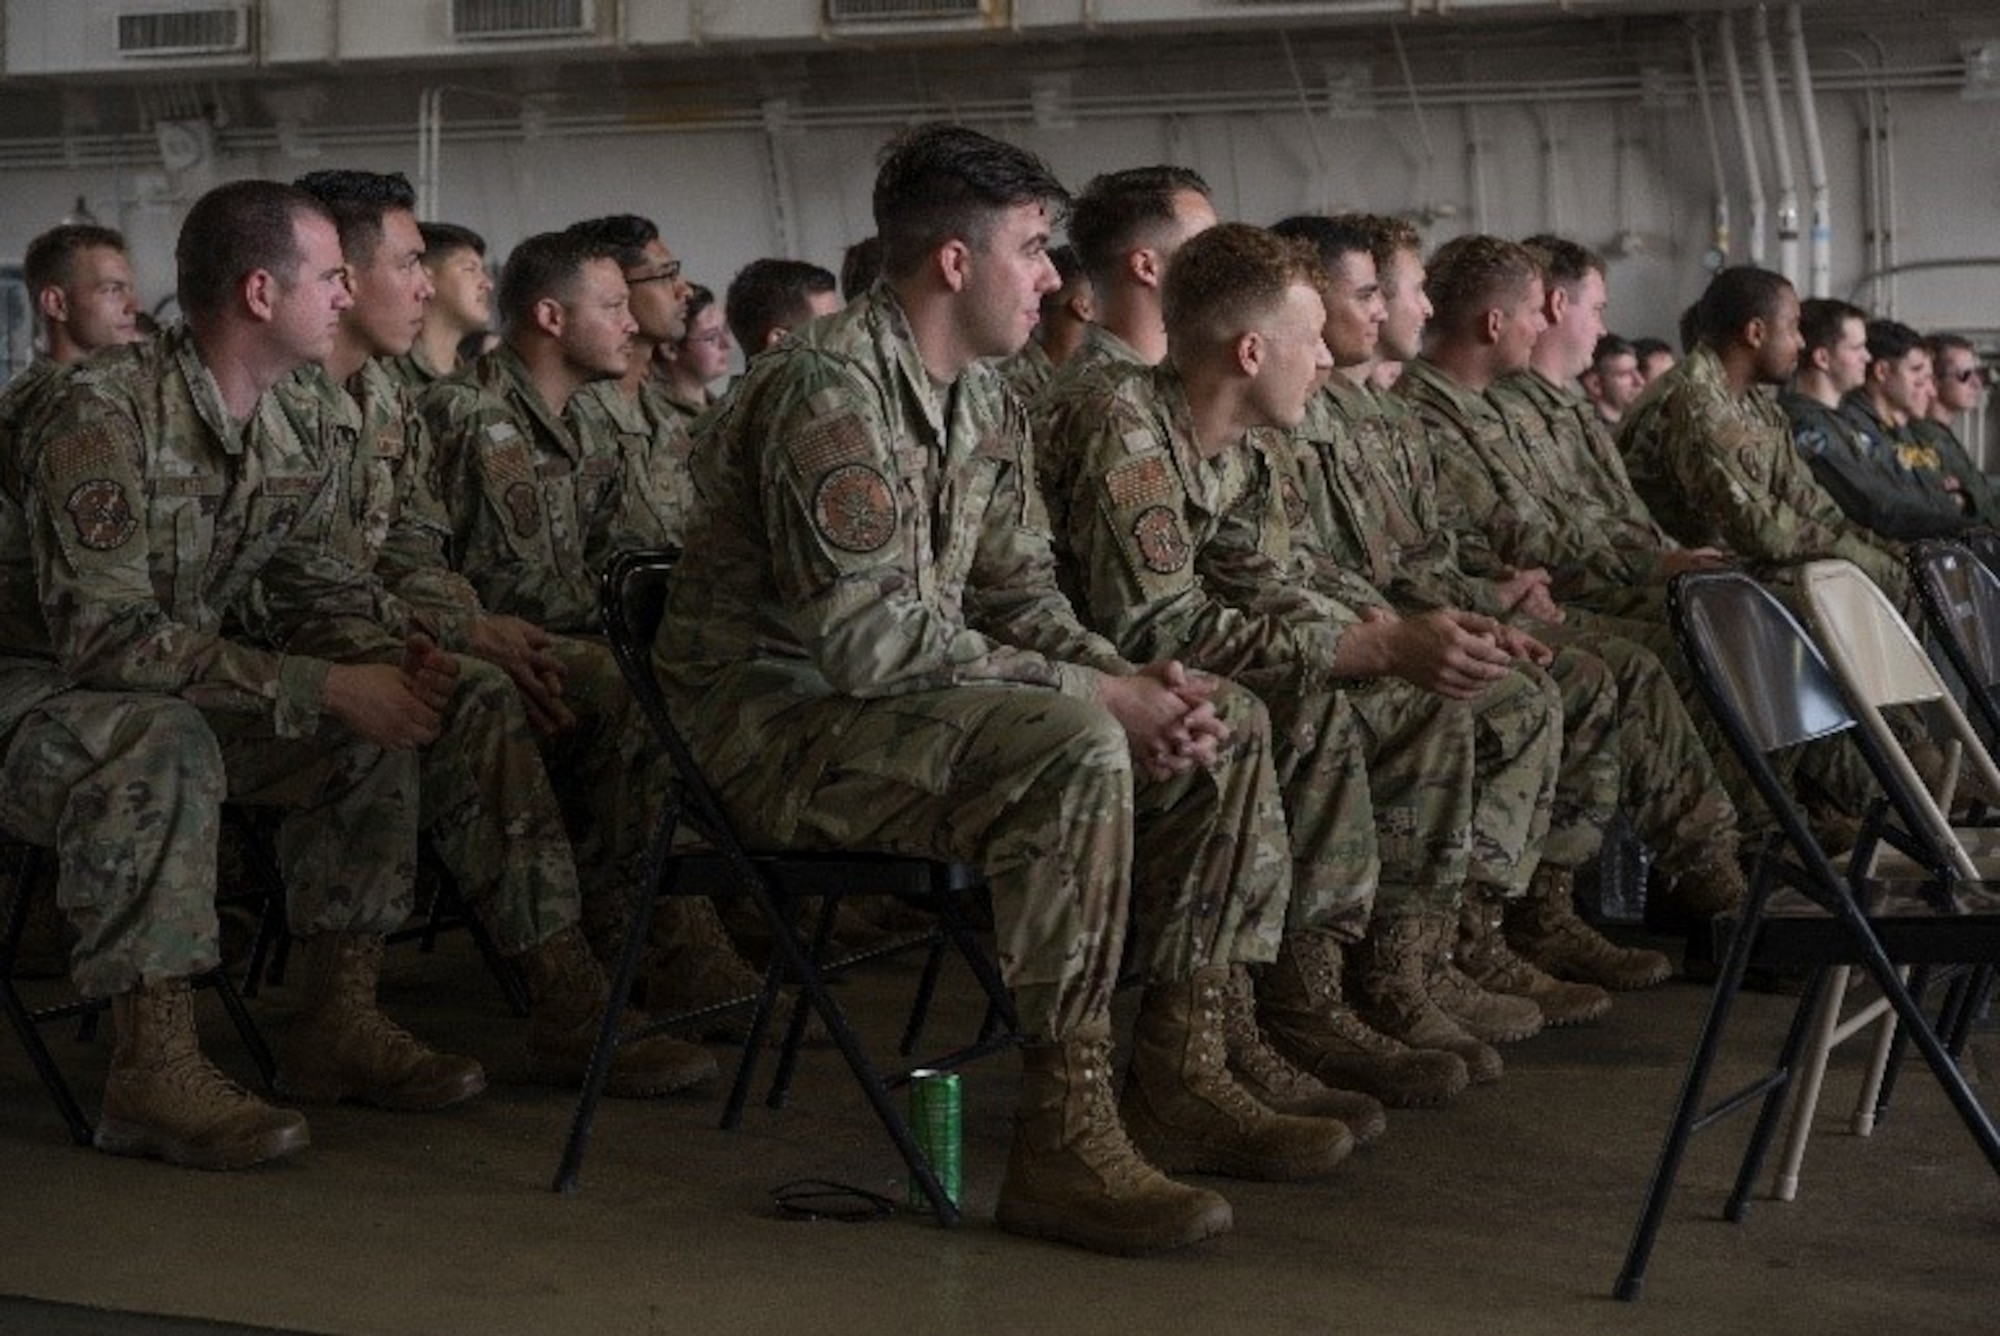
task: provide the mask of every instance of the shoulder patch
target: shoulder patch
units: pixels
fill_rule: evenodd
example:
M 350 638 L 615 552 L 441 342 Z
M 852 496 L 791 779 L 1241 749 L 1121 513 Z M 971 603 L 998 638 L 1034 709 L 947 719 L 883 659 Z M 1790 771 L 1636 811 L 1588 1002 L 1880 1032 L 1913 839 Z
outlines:
M 507 487 L 503 495 L 503 500 L 516 534 L 524 538 L 532 536 L 539 528 L 540 507 L 537 489 L 527 481 L 516 481 Z
M 483 433 L 488 441 L 495 445 L 503 445 L 518 438 L 520 433 L 513 423 L 505 421 L 495 421 L 486 426 Z
M 110 478 L 92 478 L 78 483 L 69 493 L 65 501 L 65 508 L 75 526 L 78 542 L 88 550 L 100 552 L 114 551 L 126 544 L 137 531 L 138 525 L 122 484 Z
M 897 506 L 888 481 L 880 471 L 865 463 L 846 463 L 828 470 L 820 480 L 814 494 L 813 513 L 815 525 L 828 542 L 840 550 L 860 554 L 874 552 L 889 544 L 897 529 Z
M 1307 502 L 1296 480 L 1288 471 L 1280 475 L 1280 489 L 1282 508 L 1287 524 L 1296 531 L 1305 527 L 1308 515 Z
M 814 420 L 788 442 L 789 453 L 796 467 L 807 477 L 815 477 L 848 464 L 864 463 L 873 457 L 872 440 L 865 425 L 855 413 L 848 411 L 835 416 Z
M 1133 525 L 1132 534 L 1142 560 L 1148 569 L 1158 574 L 1171 574 L 1185 568 L 1192 554 L 1191 546 L 1181 528 L 1178 517 L 1166 505 L 1154 505 L 1140 513 Z
M 1107 496 L 1114 509 L 1124 510 L 1148 506 L 1158 506 L 1173 499 L 1174 491 L 1170 469 L 1164 457 L 1155 453 L 1122 463 L 1110 470 L 1104 479 Z

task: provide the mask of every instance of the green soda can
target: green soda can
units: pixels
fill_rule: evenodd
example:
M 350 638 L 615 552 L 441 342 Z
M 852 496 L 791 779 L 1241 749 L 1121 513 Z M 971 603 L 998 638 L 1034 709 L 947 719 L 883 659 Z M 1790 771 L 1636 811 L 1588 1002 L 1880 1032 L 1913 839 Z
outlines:
M 948 1199 L 955 1205 L 960 1203 L 962 1132 L 961 1079 L 958 1074 L 921 1068 L 910 1075 L 909 1120 L 914 1141 L 927 1160 Z M 912 1209 L 929 1209 L 931 1204 L 914 1174 L 909 1183 L 908 1201 Z

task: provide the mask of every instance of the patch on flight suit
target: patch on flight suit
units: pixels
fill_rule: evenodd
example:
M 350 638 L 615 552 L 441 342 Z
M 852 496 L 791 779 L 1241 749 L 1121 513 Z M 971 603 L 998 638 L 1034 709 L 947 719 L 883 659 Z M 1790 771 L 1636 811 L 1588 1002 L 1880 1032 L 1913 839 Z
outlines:
M 107 552 L 117 550 L 132 538 L 138 526 L 122 485 L 113 479 L 89 479 L 76 485 L 67 496 L 65 508 L 74 522 L 79 543 L 91 551 Z
M 886 477 L 867 464 L 851 463 L 832 469 L 822 478 L 814 494 L 813 515 L 816 526 L 829 543 L 845 552 L 866 553 L 877 551 L 890 541 L 897 529 L 897 506 Z
M 1157 453 L 1123 463 L 1112 469 L 1104 479 L 1108 498 L 1114 508 L 1124 510 L 1147 506 L 1158 506 L 1173 499 L 1174 492 L 1170 471 L 1164 458 Z
M 1148 569 L 1159 574 L 1172 574 L 1184 568 L 1191 555 L 1191 546 L 1182 531 L 1178 519 L 1169 508 L 1163 505 L 1154 505 L 1140 514 L 1134 524 L 1132 533 L 1142 560 Z
M 517 535 L 524 538 L 532 536 L 539 528 L 539 512 L 538 495 L 535 488 L 527 482 L 515 482 L 507 488 L 504 494 L 504 501 Z
M 1796 449 L 1806 458 L 1816 458 L 1824 455 L 1829 444 L 1826 432 L 1818 426 L 1802 427 L 1797 432 L 1795 438 Z

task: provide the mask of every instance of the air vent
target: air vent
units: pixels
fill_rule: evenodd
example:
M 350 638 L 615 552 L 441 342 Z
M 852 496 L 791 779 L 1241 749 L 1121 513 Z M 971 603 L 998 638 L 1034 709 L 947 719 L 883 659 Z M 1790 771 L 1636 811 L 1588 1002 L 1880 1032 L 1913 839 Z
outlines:
M 234 5 L 195 9 L 161 10 L 120 13 L 117 17 L 117 54 L 128 57 L 155 57 L 247 53 L 250 47 L 248 6 Z
M 830 24 L 880 24 L 935 20 L 970 20 L 999 21 L 1008 0 L 825 0 L 825 17 Z
M 452 0 L 450 8 L 450 34 L 455 40 L 475 41 L 589 36 L 595 33 L 594 0 Z

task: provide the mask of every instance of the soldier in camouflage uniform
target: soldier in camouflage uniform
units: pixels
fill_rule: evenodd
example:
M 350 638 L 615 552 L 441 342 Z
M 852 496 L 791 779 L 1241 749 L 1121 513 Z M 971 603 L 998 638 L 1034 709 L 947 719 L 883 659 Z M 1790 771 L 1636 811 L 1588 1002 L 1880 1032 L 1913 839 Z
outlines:
M 648 320 L 672 322 L 685 298 L 677 265 L 654 237 L 641 264 L 622 269 L 618 244 L 574 232 L 533 237 L 516 248 L 501 276 L 499 303 L 506 341 L 463 375 L 437 383 L 418 403 L 437 450 L 443 497 L 452 516 L 454 561 L 489 609 L 521 618 L 555 635 L 547 650 L 562 661 L 561 698 L 575 724 L 541 740 L 583 876 L 611 892 L 585 900 L 583 926 L 601 960 L 614 960 L 628 934 L 649 835 L 672 782 L 670 762 L 657 749 L 608 647 L 597 638 L 599 573 L 620 549 L 675 545 L 682 534 L 662 529 L 651 505 L 661 494 L 635 477 L 678 466 L 684 456 L 657 450 L 661 438 L 607 430 L 613 420 L 580 403 L 591 381 L 614 382 L 631 370 L 634 320 L 627 275 L 639 280 L 642 302 L 660 301 L 669 310 Z M 739 958 L 706 897 L 667 897 L 656 915 L 645 989 L 647 1004 L 662 1012 L 689 1010 L 754 995 L 762 978 Z M 732 1038 L 741 1033 L 743 1012 L 720 1013 L 710 1034 Z M 667 426 L 669 444 L 681 440 L 677 426 Z
M 485 1077 L 476 1061 L 434 1053 L 380 1015 L 373 997 L 382 937 L 407 915 L 415 855 L 418 747 L 434 739 L 456 666 L 419 635 L 407 640 L 402 663 L 346 665 L 258 648 L 223 634 L 224 620 L 260 579 L 273 617 L 289 622 L 393 615 L 374 579 L 300 538 L 334 499 L 316 422 L 303 435 L 267 391 L 297 364 L 326 354 L 347 296 L 336 229 L 316 200 L 276 183 L 243 181 L 211 191 L 192 207 L 179 240 L 180 297 L 189 325 L 75 371 L 45 430 L 15 444 L 42 614 L 10 626 L 0 819 L 13 834 L 58 848 L 61 902 L 81 933 L 72 973 L 87 996 L 111 998 L 116 1040 L 96 1138 L 100 1148 L 218 1169 L 291 1154 L 307 1142 L 306 1122 L 227 1083 L 199 1053 L 187 980 L 217 963 L 214 893 L 218 806 L 223 797 L 298 810 L 277 845 L 293 927 L 305 940 L 306 1005 L 281 1045 L 279 1088 L 302 1098 L 350 1097 L 394 1108 L 434 1108 L 477 1094 Z
M 448 223 L 423 222 L 418 225 L 424 245 L 423 265 L 432 285 L 434 297 L 426 307 L 418 337 L 407 353 L 384 360 L 390 373 L 414 398 L 439 379 L 460 370 L 459 349 L 466 337 L 486 330 L 490 321 L 493 284 L 485 266 L 486 242 L 472 229 Z
M 1792 444 L 1790 426 L 1770 390 L 1793 375 L 1801 346 L 1798 297 L 1787 279 L 1769 271 L 1741 265 L 1724 270 L 1713 280 L 1698 306 L 1699 347 L 1648 390 L 1621 425 L 1619 440 L 1646 503 L 1668 532 L 1689 546 L 1723 547 L 1741 557 L 1764 578 L 1813 559 L 1849 559 L 1899 603 L 1909 604 L 1900 544 L 1871 538 L 1856 529 L 1816 481 Z
M 1869 377 L 1866 312 L 1848 302 L 1819 298 L 1801 302 L 1801 351 L 1797 372 L 1778 400 L 1791 424 L 1795 444 L 1817 480 L 1851 519 L 1883 537 L 1906 540 L 1960 533 L 1968 525 L 1957 505 L 1941 487 L 1929 487 L 1896 456 L 1889 432 L 1845 406 L 1843 398 L 1863 388 Z
M 401 176 L 336 170 L 312 173 L 297 183 L 327 206 L 337 222 L 354 298 L 323 368 L 306 367 L 280 386 L 281 399 L 301 421 L 329 420 L 336 502 L 323 511 L 322 547 L 361 569 L 377 572 L 390 596 L 408 606 L 395 620 L 430 626 L 442 648 L 457 655 L 459 684 L 434 743 L 423 750 L 420 774 L 423 827 L 460 890 L 523 973 L 534 1006 L 528 1039 L 529 1069 L 539 1080 L 579 1082 L 597 1036 L 610 983 L 579 929 L 579 883 L 562 815 L 537 748 L 536 732 L 555 734 L 574 723 L 557 688 L 563 668 L 548 633 L 520 619 L 486 614 L 470 584 L 446 564 L 449 520 L 431 488 L 429 438 L 384 361 L 408 351 L 431 291 L 410 186 Z M 714 1075 L 714 1060 L 696 1046 L 661 1036 L 619 1048 L 608 1088 L 615 1094 L 648 1095 L 685 1087 Z M 340 661 L 392 660 L 399 648 L 377 623 L 344 619 L 306 628 L 281 647 Z
M 1328 267 L 1326 338 L 1340 370 L 1314 398 L 1292 440 L 1292 459 L 1298 471 L 1308 579 L 1319 586 L 1355 570 L 1378 585 L 1394 608 L 1410 616 L 1458 609 L 1505 621 L 1516 617 L 1523 602 L 1547 596 L 1538 572 L 1517 572 L 1499 561 L 1452 506 L 1427 431 L 1406 399 L 1373 389 L 1370 378 L 1382 353 L 1411 362 L 1431 309 L 1423 291 L 1423 268 L 1414 231 L 1395 220 L 1352 215 L 1288 219 L 1279 229 L 1312 240 Z M 1465 912 L 1458 947 L 1467 967 L 1491 987 L 1547 989 L 1546 975 L 1564 975 L 1604 987 L 1633 987 L 1656 981 L 1669 966 L 1657 953 L 1623 953 L 1588 930 L 1548 888 L 1552 869 L 1567 869 L 1590 855 L 1620 798 L 1629 742 L 1616 722 L 1626 706 L 1603 659 L 1555 636 L 1542 659 L 1558 687 L 1565 712 L 1565 751 L 1557 797 L 1558 817 L 1530 896 L 1502 908 L 1486 893 Z M 1539 645 L 1543 624 L 1528 619 L 1516 633 Z M 1540 940 L 1559 940 L 1563 949 L 1528 952 L 1513 949 Z M 1461 539 L 1469 540 L 1476 570 L 1469 568 Z
M 1459 1054 L 1477 1080 L 1497 1076 L 1497 1058 L 1483 1041 L 1522 1038 L 1542 1027 L 1536 1002 L 1485 995 L 1413 930 L 1449 922 L 1468 877 L 1524 887 L 1547 822 L 1561 718 L 1546 682 L 1514 672 L 1511 652 L 1481 637 L 1492 623 L 1468 618 L 1454 669 L 1471 677 L 1462 702 L 1430 689 L 1436 667 L 1415 665 L 1434 628 L 1394 617 L 1365 580 L 1326 594 L 1294 583 L 1287 508 L 1299 495 L 1246 433 L 1295 425 L 1322 357 L 1318 265 L 1311 253 L 1258 229 L 1225 223 L 1186 242 L 1165 278 L 1170 356 L 1159 368 L 1124 367 L 1077 379 L 1050 403 L 1049 440 L 1073 469 L 1067 547 L 1091 617 L 1130 656 L 1181 655 L 1196 666 L 1237 675 L 1271 702 L 1293 846 L 1294 901 L 1279 962 L 1265 988 L 1264 1013 L 1284 1046 L 1320 1071 L 1319 1044 L 1305 1043 L 1284 993 L 1313 961 L 1364 940 L 1360 983 L 1376 1028 L 1409 1045 Z M 1568 1022 L 1604 1008 L 1604 994 L 1552 983 L 1552 1018 Z
M 1013 1146 L 997 1205 L 1001 1227 L 1119 1253 L 1180 1246 L 1229 1228 L 1228 1204 L 1152 1167 L 1286 1179 L 1329 1169 L 1352 1143 L 1339 1121 L 1271 1113 L 1228 1076 L 1218 1015 L 1230 964 L 1272 957 L 1290 881 L 1266 715 L 1250 694 L 1165 661 L 1138 670 L 1081 625 L 1054 585 L 1045 516 L 1032 481 L 1026 417 L 988 361 L 1017 351 L 1056 277 L 1043 252 L 1062 189 L 1032 155 L 957 126 L 913 129 L 885 152 L 874 193 L 885 275 L 866 295 L 754 362 L 695 451 L 705 515 L 672 590 L 656 652 L 676 719 L 732 815 L 754 839 L 788 847 L 871 848 L 978 862 L 992 886 L 1000 958 L 1029 1041 Z M 1112 1103 L 1108 1006 L 1125 938 L 1129 896 L 1136 969 L 1146 978 L 1120 1117 Z

